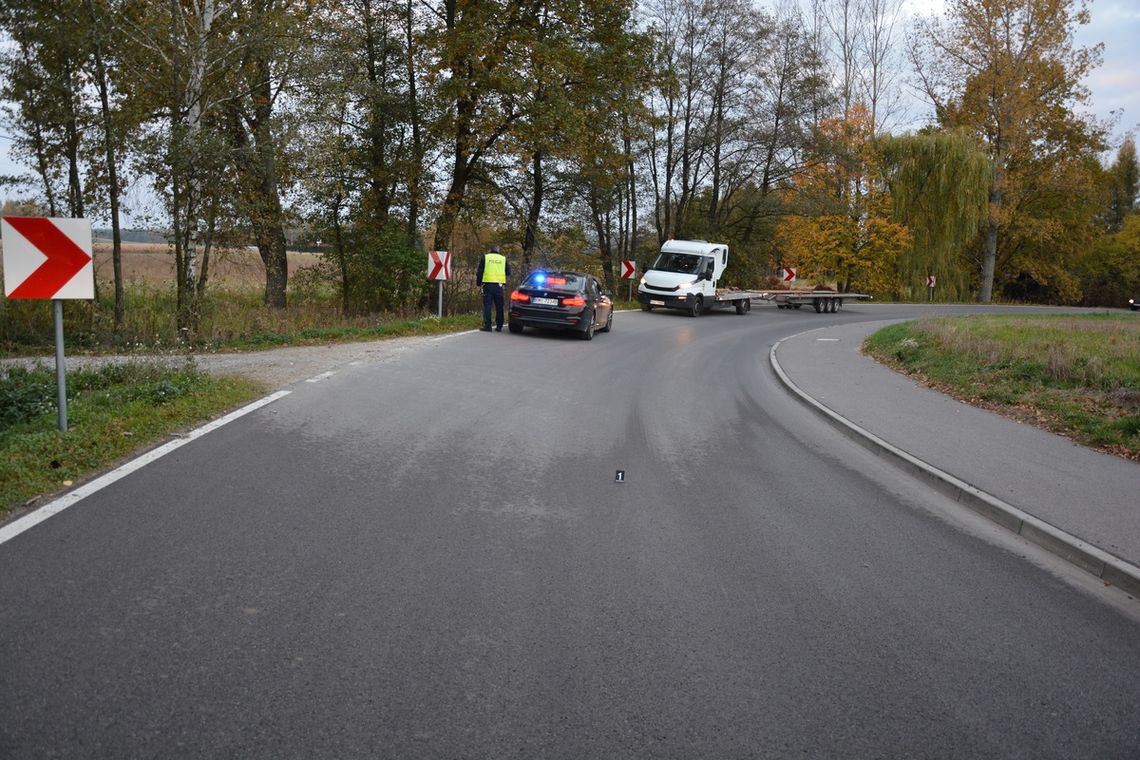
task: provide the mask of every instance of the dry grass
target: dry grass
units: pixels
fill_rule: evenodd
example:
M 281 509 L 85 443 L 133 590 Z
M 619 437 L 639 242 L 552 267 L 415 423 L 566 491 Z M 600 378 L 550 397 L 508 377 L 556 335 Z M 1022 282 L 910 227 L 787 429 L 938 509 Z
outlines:
M 927 319 L 890 326 L 869 337 L 864 346 L 870 354 L 962 400 L 1068 436 L 1082 443 L 1140 461 L 1140 320 L 1133 315 L 1103 314 L 1070 317 L 1046 315 L 1020 317 L 996 316 Z
M 175 271 L 173 248 L 163 244 L 122 243 L 122 262 L 124 281 L 138 282 L 153 286 L 173 283 Z M 224 249 L 213 252 L 210 262 L 209 277 L 212 286 L 230 289 L 265 286 L 265 268 L 256 249 Z M 94 250 L 96 279 L 101 283 L 113 282 L 112 246 L 108 243 L 95 243 Z M 320 256 L 310 253 L 288 252 L 289 277 L 303 268 L 318 263 Z

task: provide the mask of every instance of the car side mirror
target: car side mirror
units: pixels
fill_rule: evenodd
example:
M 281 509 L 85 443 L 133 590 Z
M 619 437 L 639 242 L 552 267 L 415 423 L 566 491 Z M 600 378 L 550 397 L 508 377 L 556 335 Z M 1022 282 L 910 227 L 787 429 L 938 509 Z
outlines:
M 609 289 L 604 289 L 601 294 L 607 297 L 612 297 L 613 295 L 612 291 L 608 290 Z

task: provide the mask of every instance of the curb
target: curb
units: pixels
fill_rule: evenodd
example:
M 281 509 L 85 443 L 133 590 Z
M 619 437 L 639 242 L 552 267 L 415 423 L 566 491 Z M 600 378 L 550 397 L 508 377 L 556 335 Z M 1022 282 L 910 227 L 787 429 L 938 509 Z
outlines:
M 786 338 L 775 343 L 769 351 L 770 364 L 781 383 L 798 399 L 847 437 L 881 458 L 888 460 L 908 474 L 980 515 L 1105 582 L 1140 599 L 1140 568 L 1100 549 L 981 490 L 891 444 L 825 406 L 798 387 L 784 371 L 777 358 L 777 349 Z

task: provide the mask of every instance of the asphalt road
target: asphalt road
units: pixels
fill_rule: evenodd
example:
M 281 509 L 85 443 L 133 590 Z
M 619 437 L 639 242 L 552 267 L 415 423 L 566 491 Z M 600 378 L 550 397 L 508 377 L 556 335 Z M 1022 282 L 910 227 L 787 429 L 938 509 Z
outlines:
M 829 316 L 757 306 L 748 316 L 618 313 L 613 331 L 586 342 L 560 336 L 469 333 L 436 340 L 388 359 L 349 365 L 158 460 L 0 546 L 0 758 L 221 758 L 1137 758 L 1140 750 L 1140 615 L 1067 569 L 968 517 L 834 433 L 780 389 L 766 361 L 770 346 L 781 337 L 832 322 L 884 318 L 883 307 L 862 304 Z

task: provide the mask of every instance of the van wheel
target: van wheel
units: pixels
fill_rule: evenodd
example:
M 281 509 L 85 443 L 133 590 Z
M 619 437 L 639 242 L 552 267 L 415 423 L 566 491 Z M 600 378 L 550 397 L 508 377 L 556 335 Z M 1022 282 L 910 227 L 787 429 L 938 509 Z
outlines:
M 750 302 L 746 300 L 739 300 L 735 302 L 735 306 L 736 312 L 739 316 L 745 314 L 748 309 L 748 305 Z
M 698 295 L 692 302 L 688 313 L 690 317 L 699 317 L 703 310 L 703 298 Z

